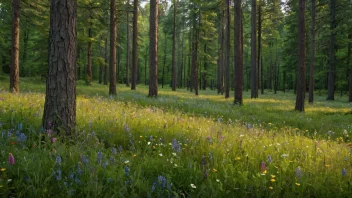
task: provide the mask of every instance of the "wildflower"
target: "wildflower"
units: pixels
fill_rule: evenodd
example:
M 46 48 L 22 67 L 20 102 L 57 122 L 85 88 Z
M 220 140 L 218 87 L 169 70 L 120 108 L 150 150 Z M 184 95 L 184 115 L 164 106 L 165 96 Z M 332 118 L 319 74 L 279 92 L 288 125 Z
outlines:
M 92 136 L 95 136 L 95 132 L 93 130 L 92 132 Z
M 82 158 L 81 158 L 84 164 L 88 164 L 89 160 L 85 155 L 82 155 Z
M 109 164 L 109 162 L 107 161 L 101 166 L 104 168 L 106 168 Z
M 57 138 L 51 138 L 51 143 L 55 143 L 57 140 Z
M 328 135 L 330 136 L 334 135 L 334 132 L 330 130 L 329 132 L 328 130 Z
M 209 160 L 212 160 L 213 159 L 212 152 L 209 152 Z
M 18 129 L 20 132 L 23 128 L 23 127 L 22 123 L 19 123 L 18 125 Z
M 297 167 L 295 172 L 296 176 L 296 177 L 300 178 L 302 175 L 301 168 L 299 167 Z
M 130 128 L 128 127 L 126 123 L 124 124 L 124 128 L 126 132 L 130 132 Z
M 8 163 L 12 165 L 15 165 L 15 160 L 13 155 L 11 154 L 13 153 L 9 153 L 8 159 Z
M 181 147 L 179 143 L 178 143 L 176 139 L 173 139 L 172 142 L 172 147 L 175 152 L 180 152 L 181 151 Z
M 119 152 L 122 153 L 123 149 L 123 148 L 120 144 L 119 148 Z
M 57 164 L 61 164 L 62 161 L 61 156 L 57 156 L 56 161 Z
M 125 176 L 128 177 L 130 172 L 130 168 L 127 166 L 125 166 L 124 169 Z
M 60 169 L 58 170 L 57 171 L 56 180 L 59 181 L 63 180 L 62 179 L 62 173 Z
M 241 159 L 240 157 L 236 157 L 235 160 L 237 160 L 237 161 Z
M 206 164 L 206 158 L 204 154 L 202 155 L 202 159 L 201 163 L 203 167 L 204 168 Z
M 78 164 L 77 169 L 77 174 L 80 175 L 83 173 L 82 169 L 80 168 L 80 164 Z
M 102 160 L 102 154 L 99 150 L 97 158 L 97 162 L 100 164 Z
M 25 134 L 24 133 L 20 133 L 20 134 L 17 139 L 18 142 L 23 142 L 27 140 L 27 138 Z
M 158 176 L 158 181 L 161 187 L 165 188 L 167 183 L 167 179 L 163 176 Z
M 151 142 L 153 140 L 153 136 L 151 135 L 149 139 L 150 139 Z
M 342 171 L 342 176 L 346 176 L 347 172 L 345 168 L 343 168 Z
M 266 160 L 270 163 L 272 163 L 272 159 L 271 155 L 268 155 L 268 160 Z
M 296 186 L 300 186 L 300 183 L 295 183 Z
M 261 172 L 266 172 L 267 167 L 266 166 L 264 161 L 262 162 L 261 163 L 260 168 Z
M 2 172 L 6 170 L 5 168 L 2 168 L 0 169 Z
M 273 178 L 269 181 L 273 182 L 277 181 Z
M 212 138 L 210 136 L 206 136 L 208 137 L 206 138 L 209 143 L 213 142 L 212 141 Z
M 271 190 L 274 188 L 271 186 L 268 188 Z
M 172 155 L 176 157 L 178 155 L 176 153 L 172 153 Z
M 148 142 L 147 145 L 150 145 L 151 143 L 152 142 Z
M 290 155 L 288 154 L 282 154 L 281 157 L 284 158 L 288 157 Z
M 220 180 L 218 179 L 216 179 L 216 182 L 220 182 Z
M 117 152 L 116 148 L 112 148 L 112 152 L 115 156 L 117 153 Z
M 114 163 L 115 160 L 114 157 L 110 156 L 110 162 L 113 163 Z
M 213 171 L 215 173 L 218 171 L 214 168 Z
M 196 189 L 195 188 L 197 187 L 193 184 L 190 184 L 192 188 Z
M 164 155 L 161 153 L 158 155 L 162 157 Z
M 128 164 L 129 162 L 129 160 L 127 160 L 123 163 Z
M 152 186 L 152 192 L 154 192 L 156 188 L 156 182 L 154 182 Z

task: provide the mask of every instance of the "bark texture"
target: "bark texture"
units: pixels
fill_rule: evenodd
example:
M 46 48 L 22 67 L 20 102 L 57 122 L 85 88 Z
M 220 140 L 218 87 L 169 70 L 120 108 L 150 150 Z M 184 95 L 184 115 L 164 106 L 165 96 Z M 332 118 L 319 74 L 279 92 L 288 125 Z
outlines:
M 242 36 L 243 38 L 242 29 L 242 19 L 241 6 L 242 0 L 236 0 L 234 6 L 234 29 L 235 27 L 234 36 L 234 61 L 235 83 L 234 104 L 237 105 L 242 105 L 243 103 L 243 96 L 242 98 L 243 90 L 243 41 Z
M 230 96 L 230 0 L 225 0 L 226 9 L 225 13 L 225 19 L 224 40 L 225 44 L 224 49 L 224 72 L 225 90 L 225 98 L 229 98 Z
M 137 80 L 138 62 L 138 0 L 134 0 L 134 4 L 133 23 L 133 40 L 132 59 L 132 71 L 131 86 L 131 90 L 135 90 L 136 88 Z
M 310 67 L 310 72 L 309 91 L 309 103 L 313 103 L 314 99 L 314 85 L 315 77 L 314 79 L 315 71 L 315 16 L 316 4 L 316 0 L 311 0 L 311 40 L 311 55 L 310 60 L 311 58 Z
M 176 81 L 177 77 L 176 72 L 176 34 L 176 23 L 177 5 L 177 0 L 174 0 L 174 4 L 173 2 L 174 7 L 173 26 L 173 35 L 172 52 L 172 80 L 171 84 L 172 88 L 172 91 L 176 91 Z
M 306 52 L 305 45 L 305 11 L 306 1 L 304 0 L 299 0 L 299 11 L 298 15 L 299 19 L 298 24 L 298 64 L 297 70 L 296 101 L 295 110 L 299 111 L 304 112 L 304 103 L 306 87 L 306 83 L 305 74 L 306 70 L 305 61 Z
M 256 16 L 256 0 L 252 0 L 251 20 L 251 98 L 256 98 L 258 97 L 258 93 L 257 74 L 257 64 L 256 59 L 257 55 L 256 50 L 257 45 L 256 40 Z
M 76 33 L 75 29 L 76 25 L 76 1 L 58 0 L 51 0 L 50 11 L 50 22 L 49 45 L 49 61 L 46 85 L 46 94 L 42 126 L 46 129 L 52 129 L 59 133 L 64 132 L 70 136 L 75 129 L 76 119 L 76 80 L 75 76 L 76 56 Z
M 110 66 L 109 64 L 110 70 L 110 80 L 109 91 L 109 95 L 116 95 L 116 2 L 115 0 L 111 0 L 110 3 Z
M 151 97 L 157 97 L 158 95 L 158 1 L 160 0 L 150 0 L 150 34 L 149 32 L 150 40 L 149 52 L 150 62 L 150 70 L 149 75 L 150 73 L 149 82 L 149 92 L 148 96 Z
M 10 77 L 10 92 L 13 93 L 18 93 L 19 91 L 19 58 L 20 28 L 20 0 L 13 0 L 12 3 L 13 8 L 12 25 L 12 45 L 11 56 Z

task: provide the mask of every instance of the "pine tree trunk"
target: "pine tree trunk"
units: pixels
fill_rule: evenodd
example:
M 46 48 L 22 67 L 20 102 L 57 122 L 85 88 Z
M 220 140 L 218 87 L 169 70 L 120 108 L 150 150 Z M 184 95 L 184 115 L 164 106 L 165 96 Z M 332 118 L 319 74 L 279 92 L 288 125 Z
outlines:
M 101 84 L 103 80 L 103 65 L 105 65 L 100 62 L 99 65 L 99 84 Z M 103 57 L 104 49 L 103 47 L 100 47 L 100 55 L 101 59 Z M 103 40 L 103 37 L 101 37 L 101 40 Z
M 88 30 L 88 36 L 89 38 L 87 51 L 88 57 L 88 62 L 86 71 L 87 79 L 86 79 L 88 84 L 90 84 L 92 80 L 92 40 L 91 42 L 92 36 L 92 32 L 91 25 L 93 24 L 90 24 L 90 26 Z M 93 18 L 89 19 L 92 20 L 92 19 Z
M 157 97 L 158 95 L 158 4 L 159 0 L 150 0 L 150 34 L 149 32 L 150 38 L 150 48 L 149 52 L 150 56 L 150 65 L 149 92 L 148 96 L 151 97 Z
M 224 40 L 225 44 L 224 53 L 224 72 L 225 90 L 225 98 L 229 98 L 230 96 L 230 2 L 229 0 L 225 0 L 226 4 L 225 24 L 225 28 L 224 33 L 225 33 Z
M 256 40 L 257 36 L 256 35 L 256 0 L 252 0 L 251 19 L 251 98 L 255 98 L 259 97 L 257 95 L 258 90 L 257 85 L 257 73 L 256 56 L 257 58 L 256 47 L 257 45 Z
M 225 16 L 224 11 L 220 11 L 222 12 L 221 17 L 221 19 L 219 31 L 219 36 L 220 34 L 219 40 L 220 46 L 219 51 L 218 68 L 217 85 L 218 90 L 218 94 L 223 94 L 223 72 L 224 54 L 224 20 Z
M 108 85 L 108 39 L 106 35 L 105 42 L 105 48 L 104 57 L 105 55 L 104 60 L 105 63 L 104 68 L 104 85 Z
M 20 71 L 22 71 L 22 67 L 21 66 L 22 66 L 26 65 L 27 61 L 28 47 L 29 35 L 30 29 L 28 27 L 28 20 L 26 17 L 25 21 L 25 25 L 26 24 L 24 29 L 23 42 L 23 54 L 22 59 L 20 67 Z M 31 76 L 31 68 L 29 68 L 28 74 L 21 75 L 24 76 Z
M 315 77 L 314 79 L 315 67 L 315 14 L 316 4 L 316 0 L 311 0 L 311 40 L 311 47 L 310 45 L 311 53 L 310 72 L 309 91 L 309 103 L 313 103 L 314 99 L 314 85 Z
M 134 4 L 133 23 L 133 39 L 132 64 L 132 73 L 131 86 L 131 90 L 136 90 L 137 79 L 138 63 L 138 0 L 134 0 Z
M 166 53 L 167 47 L 167 34 L 168 33 L 164 32 L 164 36 L 165 40 L 164 43 L 165 41 L 164 46 L 164 52 L 163 61 L 162 76 L 162 88 L 164 88 L 165 79 L 165 75 L 166 59 L 166 55 L 167 51 Z
M 177 5 L 177 0 L 174 0 L 173 6 L 174 5 L 173 28 L 173 35 L 172 52 L 172 84 L 171 82 L 172 91 L 176 91 L 176 77 L 177 79 L 176 70 L 176 37 L 176 23 Z
M 330 20 L 331 18 L 330 25 L 330 39 L 329 58 L 329 64 L 328 83 L 328 95 L 327 100 L 334 100 L 334 94 L 335 78 L 336 58 L 335 56 L 336 46 L 335 42 L 336 38 L 336 0 L 330 0 Z
M 56 0 L 51 0 L 50 12 L 49 55 L 49 62 L 46 85 L 46 94 L 42 126 L 46 129 L 52 129 L 59 133 L 64 131 L 67 135 L 71 135 L 75 130 L 76 118 L 76 83 L 75 78 L 76 56 L 76 33 L 75 29 L 76 25 L 77 5 L 76 1 Z
M 192 86 L 195 90 L 195 94 L 197 97 L 198 93 L 198 31 L 196 19 L 197 18 L 197 14 L 195 12 L 193 15 L 193 35 L 192 44 L 193 42 L 192 51 Z M 195 6 L 194 4 L 194 8 L 195 10 Z
M 129 84 L 129 75 L 130 59 L 130 38 L 129 21 L 129 14 L 127 11 L 126 16 L 127 20 L 126 25 L 126 40 L 127 38 L 126 45 L 127 43 L 126 50 L 127 50 L 126 53 L 126 87 L 127 87 L 131 86 Z
M 234 27 L 235 31 L 234 32 L 234 59 L 235 87 L 234 100 L 234 104 L 238 105 L 242 105 L 243 103 L 243 99 L 242 95 L 243 89 L 243 35 L 242 30 L 243 32 L 242 23 L 242 17 L 241 6 L 242 0 L 236 0 L 234 4 Z
M 116 19 L 116 0 L 111 0 L 110 3 L 110 65 L 109 63 L 110 71 L 110 80 L 109 91 L 109 95 L 114 95 L 118 94 L 116 92 Z
M 10 77 L 10 92 L 13 93 L 17 93 L 20 91 L 19 88 L 19 57 L 20 29 L 20 0 L 13 0 L 12 3 L 13 7 L 12 26 L 12 47 L 11 56 Z
M 304 0 L 299 0 L 299 12 L 298 33 L 298 44 L 299 48 L 298 55 L 297 79 L 296 92 L 296 101 L 295 110 L 299 111 L 304 112 L 304 103 L 306 87 L 306 83 L 305 74 L 306 70 L 305 65 L 305 58 L 306 54 L 305 43 L 305 11 L 306 1 Z
M 352 66 L 350 61 L 352 50 L 352 33 L 349 33 L 348 37 L 349 39 L 347 59 L 347 65 L 350 69 L 349 76 L 349 102 L 352 102 Z
M 258 48 L 257 65 L 257 69 L 258 67 L 257 74 L 258 78 L 257 79 L 257 87 L 258 87 L 256 95 L 257 95 L 258 98 L 258 94 L 259 96 L 258 91 L 259 87 L 258 85 L 261 80 L 261 94 L 264 94 L 264 90 L 263 79 L 263 73 L 262 75 L 263 69 L 260 61 L 261 59 L 261 47 L 262 29 L 262 3 L 264 3 L 260 0 L 259 0 L 258 17 Z M 260 70 L 260 74 L 259 76 L 259 72 Z M 259 77 L 260 75 L 260 79 Z

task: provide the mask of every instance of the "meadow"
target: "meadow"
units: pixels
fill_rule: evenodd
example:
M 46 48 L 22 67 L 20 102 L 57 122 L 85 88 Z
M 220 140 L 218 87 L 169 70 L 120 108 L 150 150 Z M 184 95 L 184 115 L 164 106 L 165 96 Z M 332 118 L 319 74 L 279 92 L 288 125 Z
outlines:
M 0 197 L 7 197 L 193 197 L 350 197 L 352 190 L 352 153 L 350 139 L 352 131 L 352 104 L 347 102 L 347 97 L 336 96 L 336 101 L 325 101 L 325 94 L 320 95 L 317 91 L 314 105 L 307 104 L 305 114 L 294 111 L 295 96 L 292 92 L 275 94 L 269 91 L 255 99 L 250 99 L 249 92 L 244 92 L 244 107 L 232 106 L 233 99 L 225 99 L 214 90 L 201 91 L 198 97 L 183 88 L 173 93 L 169 87 L 159 88 L 159 98 L 147 98 L 147 86 L 139 85 L 136 91 L 131 91 L 124 85 L 118 85 L 118 94 L 115 98 L 108 96 L 108 87 L 94 83 L 90 86 L 78 81 L 77 92 L 77 131 L 72 138 L 57 136 L 50 130 L 44 130 L 40 127 L 43 111 L 45 84 L 41 79 L 21 78 L 21 94 L 13 95 L 8 92 L 8 78 L 0 75 Z

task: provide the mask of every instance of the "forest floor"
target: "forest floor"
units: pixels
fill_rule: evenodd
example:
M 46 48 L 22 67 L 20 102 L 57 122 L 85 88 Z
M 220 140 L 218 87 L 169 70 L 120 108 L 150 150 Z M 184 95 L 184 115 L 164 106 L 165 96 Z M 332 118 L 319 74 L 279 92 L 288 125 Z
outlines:
M 352 130 L 352 104 L 347 102 L 347 97 L 336 97 L 336 101 L 326 101 L 324 96 L 317 93 L 314 104 L 307 104 L 305 113 L 294 112 L 295 96 L 292 92 L 274 94 L 268 91 L 257 99 L 250 99 L 249 92 L 244 92 L 244 107 L 233 106 L 233 99 L 225 99 L 214 90 L 200 91 L 200 96 L 196 96 L 183 88 L 173 93 L 168 86 L 159 87 L 159 98 L 147 98 L 147 86 L 138 86 L 136 91 L 132 91 L 124 85 L 118 85 L 118 96 L 108 97 L 108 87 L 94 83 L 90 87 L 78 81 L 77 92 L 77 133 L 69 140 L 59 136 L 55 138 L 40 127 L 44 103 L 45 82 L 39 79 L 21 78 L 20 88 L 21 94 L 14 95 L 7 92 L 9 86 L 7 77 L 0 76 L 0 169 L 0 196 L 33 197 L 59 196 L 100 197 L 240 197 L 282 196 L 287 197 L 348 197 L 352 191 L 352 153 L 350 141 Z M 9 152 L 13 155 L 16 163 L 12 165 L 8 163 Z

